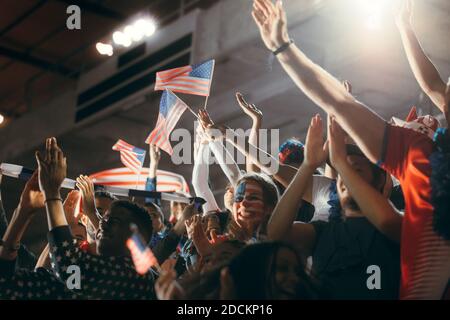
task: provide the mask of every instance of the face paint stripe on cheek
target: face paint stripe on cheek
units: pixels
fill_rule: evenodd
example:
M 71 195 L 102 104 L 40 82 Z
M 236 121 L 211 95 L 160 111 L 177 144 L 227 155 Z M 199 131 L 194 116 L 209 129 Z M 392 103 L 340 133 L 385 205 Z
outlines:
M 240 202 L 244 199 L 246 187 L 246 183 L 245 182 L 241 182 L 237 187 L 234 196 L 234 202 Z

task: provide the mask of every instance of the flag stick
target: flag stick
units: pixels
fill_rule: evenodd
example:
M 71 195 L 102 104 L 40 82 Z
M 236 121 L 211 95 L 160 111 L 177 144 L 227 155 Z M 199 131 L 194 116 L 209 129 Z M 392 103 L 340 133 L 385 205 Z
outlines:
M 213 77 L 215 68 L 215 59 L 213 65 L 212 69 L 210 85 L 209 87 L 208 94 L 206 97 L 204 107 L 205 111 L 207 109 L 207 105 L 210 93 L 212 82 Z
M 210 95 L 206 96 L 205 103 L 203 109 L 205 109 L 206 111 L 207 107 L 207 105 L 209 96 Z

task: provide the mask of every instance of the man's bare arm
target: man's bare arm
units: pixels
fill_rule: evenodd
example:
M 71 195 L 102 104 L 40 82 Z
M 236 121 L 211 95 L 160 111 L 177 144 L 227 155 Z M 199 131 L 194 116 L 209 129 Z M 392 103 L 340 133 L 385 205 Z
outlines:
M 371 161 L 376 162 L 381 158 L 385 121 L 364 105 L 356 100 L 342 85 L 338 80 L 308 58 L 295 44 L 291 44 L 287 49 L 276 56 L 285 70 L 296 84 L 308 97 L 329 114 L 335 116 L 344 129 L 354 140 Z M 274 51 L 289 41 L 287 30 L 286 14 L 279 0 L 275 6 L 268 0 L 254 0 L 253 18 L 260 30 L 262 38 L 268 49 Z
M 446 83 L 441 78 L 437 69 L 425 53 L 414 31 L 412 23 L 413 15 L 413 1 L 409 0 L 405 0 L 397 17 L 396 22 L 399 29 L 403 45 L 408 61 L 416 79 L 421 88 L 433 102 L 444 114 L 448 112 L 448 102 L 450 99 L 448 92 Z

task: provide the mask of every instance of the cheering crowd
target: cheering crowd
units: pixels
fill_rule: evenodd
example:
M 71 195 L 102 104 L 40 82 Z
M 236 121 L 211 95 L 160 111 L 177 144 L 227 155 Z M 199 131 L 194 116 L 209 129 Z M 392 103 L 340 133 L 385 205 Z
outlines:
M 450 136 L 447 129 L 449 122 L 450 83 L 446 84 L 419 44 L 412 26 L 412 1 L 405 0 L 396 21 L 410 66 L 420 86 L 444 116 L 445 124 L 430 116 L 419 116 L 413 108 L 405 122 L 386 121 L 353 96 L 350 83 L 340 81 L 309 59 L 289 37 L 285 12 L 281 1 L 254 0 L 252 15 L 265 45 L 276 57 L 288 75 L 303 93 L 329 115 L 326 120 L 317 115 L 311 119 L 305 142 L 290 139 L 281 145 L 278 156 L 263 154 L 278 163 L 276 172 L 261 160 L 261 151 L 258 147 L 258 132 L 261 128 L 262 112 L 237 93 L 237 103 L 253 123 L 251 133 L 244 145 L 236 143 L 232 128 L 214 123 L 206 110 L 200 110 L 192 182 L 195 194 L 182 196 L 193 199 L 190 203 L 171 201 L 169 212 L 164 212 L 159 199 L 120 199 L 105 191 L 95 191 L 93 181 L 83 174 L 77 178 L 77 188 L 61 198 L 61 184 L 66 177 L 67 161 L 55 138 L 46 139 L 45 152 L 36 152 L 37 170 L 27 182 L 10 222 L 0 205 L 0 299 L 320 299 L 450 299 Z M 48 244 L 37 259 L 20 241 L 36 212 L 46 209 L 48 228 Z M 210 155 L 215 157 L 228 181 L 221 209 L 208 183 Z M 150 144 L 150 167 L 146 190 L 156 191 L 160 149 Z M 241 171 L 224 145 L 227 140 L 246 156 L 246 171 Z M 142 243 L 136 240 L 140 260 L 131 255 L 130 239 L 137 234 Z M 140 271 L 149 261 L 151 266 Z

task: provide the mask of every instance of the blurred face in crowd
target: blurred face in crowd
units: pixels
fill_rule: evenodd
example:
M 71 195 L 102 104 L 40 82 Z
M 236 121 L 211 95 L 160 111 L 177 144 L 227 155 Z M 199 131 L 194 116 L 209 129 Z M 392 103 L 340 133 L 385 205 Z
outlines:
M 355 171 L 368 183 L 374 187 L 378 190 L 380 190 L 381 186 L 377 185 L 376 186 L 377 182 L 374 176 L 373 170 L 373 166 L 367 158 L 361 156 L 355 155 L 347 156 L 347 160 Z M 346 210 L 355 211 L 361 211 L 358 205 L 345 185 L 343 181 L 339 175 L 337 182 L 337 189 L 340 201 L 341 206 L 344 212 L 344 214 Z
M 145 206 L 145 208 L 149 214 L 151 218 L 152 222 L 153 232 L 156 233 L 161 231 L 164 227 L 164 225 L 160 214 L 156 208 L 152 206 Z
M 225 190 L 224 199 L 224 204 L 225 208 L 229 210 L 229 211 L 233 211 L 234 195 L 234 188 L 230 185 L 228 185 Z
M 109 210 L 110 206 L 113 201 L 112 199 L 105 197 L 95 197 L 95 205 L 97 210 L 102 217 L 106 211 Z
M 287 248 L 281 248 L 277 253 L 276 258 L 272 291 L 273 299 L 280 300 L 295 299 L 297 295 L 297 290 L 299 286 L 300 277 L 299 276 L 299 272 L 301 265 L 296 254 L 291 250 Z
M 122 207 L 115 207 L 106 212 L 99 224 L 99 229 L 96 236 L 97 244 L 97 251 L 99 255 L 106 256 L 123 256 L 128 255 L 128 250 L 126 247 L 126 241 L 132 235 L 129 227 L 132 222 L 131 213 L 126 209 Z
M 242 181 L 236 188 L 234 195 L 234 201 L 232 214 L 235 221 L 239 226 L 249 232 L 253 233 L 258 227 L 264 219 L 266 215 L 270 213 L 270 211 L 265 204 L 263 190 L 261 186 L 256 182 L 250 179 Z

